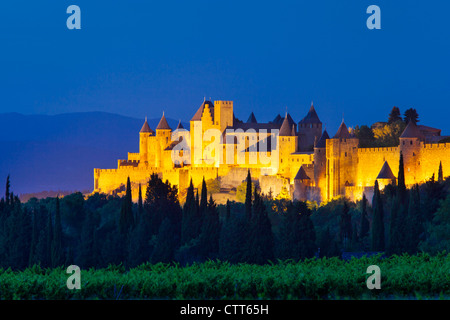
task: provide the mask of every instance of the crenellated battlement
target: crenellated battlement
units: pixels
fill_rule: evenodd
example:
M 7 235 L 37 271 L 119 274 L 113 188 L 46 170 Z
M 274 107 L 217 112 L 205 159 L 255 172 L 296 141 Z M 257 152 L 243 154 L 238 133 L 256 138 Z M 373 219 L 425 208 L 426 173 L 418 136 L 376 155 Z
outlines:
M 425 143 L 424 145 L 423 143 L 423 148 L 426 149 L 450 149 L 450 143 Z
M 398 152 L 399 147 L 375 147 L 373 148 L 358 148 L 358 153 L 374 153 L 391 152 Z

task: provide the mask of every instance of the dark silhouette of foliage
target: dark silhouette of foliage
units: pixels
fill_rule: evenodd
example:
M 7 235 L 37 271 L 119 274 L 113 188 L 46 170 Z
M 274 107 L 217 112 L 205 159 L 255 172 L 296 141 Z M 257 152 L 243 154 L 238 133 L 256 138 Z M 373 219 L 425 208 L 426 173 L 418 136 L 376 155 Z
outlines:
M 388 121 L 388 125 L 389 124 L 399 121 L 402 121 L 400 110 L 398 107 L 394 106 L 391 111 L 389 115 Z

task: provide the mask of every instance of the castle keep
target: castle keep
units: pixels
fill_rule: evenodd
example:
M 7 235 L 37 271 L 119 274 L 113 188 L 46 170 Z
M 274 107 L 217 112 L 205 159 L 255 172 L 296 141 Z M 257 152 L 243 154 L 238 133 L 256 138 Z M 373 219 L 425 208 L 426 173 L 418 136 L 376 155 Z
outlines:
M 204 100 L 190 121 L 190 129 L 184 129 L 180 122 L 176 128 L 172 129 L 163 115 L 155 131 L 150 127 L 146 119 L 139 133 L 139 153 L 128 153 L 128 160 L 118 160 L 117 169 L 94 169 L 94 192 L 113 193 L 121 191 L 128 177 L 134 185 L 141 184 L 144 195 L 147 181 L 152 173 L 156 173 L 165 181 L 177 186 L 182 195 L 192 179 L 194 186 L 198 186 L 202 180 L 216 179 L 220 182 L 221 194 L 230 194 L 244 181 L 249 169 L 253 179 L 257 180 L 262 192 L 276 197 L 285 187 L 295 199 L 323 202 L 338 196 L 346 196 L 353 200 L 359 200 L 364 192 L 370 200 L 376 179 L 382 187 L 397 180 L 400 152 L 404 158 L 405 178 L 407 186 L 423 182 L 437 174 L 441 162 L 446 176 L 450 167 L 450 143 L 439 143 L 440 130 L 418 125 L 410 121 L 400 138 L 400 143 L 397 147 L 375 148 L 359 148 L 359 141 L 342 122 L 336 134 L 331 136 L 325 131 L 313 105 L 302 120 L 296 123 L 287 112 L 284 117 L 277 115 L 272 122 L 258 123 L 253 112 L 245 123 L 234 116 L 233 101 L 210 101 Z M 133 188 L 133 199 L 137 200 L 137 188 Z

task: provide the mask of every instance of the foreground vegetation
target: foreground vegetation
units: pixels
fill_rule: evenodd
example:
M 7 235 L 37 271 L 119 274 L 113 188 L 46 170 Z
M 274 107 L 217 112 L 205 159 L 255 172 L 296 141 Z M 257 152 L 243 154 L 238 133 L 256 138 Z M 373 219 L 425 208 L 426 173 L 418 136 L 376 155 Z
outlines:
M 182 267 L 176 264 L 144 264 L 127 271 L 121 266 L 110 266 L 104 269 L 81 270 L 81 290 L 70 290 L 66 288 L 67 275 L 64 268 L 42 269 L 37 266 L 20 271 L 0 270 L 0 299 L 348 299 L 437 299 L 450 297 L 450 255 L 444 254 L 433 256 L 426 254 L 413 255 L 392 256 L 383 260 L 379 255 L 368 258 L 352 259 L 347 262 L 337 258 L 308 259 L 299 262 L 287 261 L 264 265 L 246 264 L 230 264 L 225 262 L 211 261 Z M 367 277 L 367 267 L 374 264 L 381 268 L 381 289 L 368 290 L 366 285 Z

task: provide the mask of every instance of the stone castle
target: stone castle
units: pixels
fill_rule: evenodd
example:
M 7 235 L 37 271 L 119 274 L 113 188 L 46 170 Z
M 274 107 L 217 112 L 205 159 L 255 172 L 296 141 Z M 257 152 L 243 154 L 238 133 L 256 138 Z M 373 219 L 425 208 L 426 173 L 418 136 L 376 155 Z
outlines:
M 377 179 L 381 188 L 395 181 L 401 152 L 404 158 L 405 180 L 407 185 L 424 182 L 433 175 L 437 176 L 440 163 L 446 172 L 450 166 L 450 143 L 438 143 L 442 138 L 438 129 L 417 125 L 410 120 L 401 136 L 399 145 L 395 147 L 375 148 L 359 148 L 359 141 L 348 129 L 343 120 L 335 135 L 331 136 L 325 131 L 313 105 L 303 119 L 296 123 L 287 112 L 284 117 L 278 116 L 269 123 L 258 123 L 253 112 L 245 123 L 234 116 L 233 101 L 204 101 L 190 121 L 190 130 L 185 129 L 180 122 L 174 131 L 170 127 L 164 115 L 155 130 L 151 129 L 146 119 L 139 134 L 139 153 L 128 153 L 128 160 L 118 160 L 117 169 L 94 169 L 94 192 L 115 193 L 123 191 L 128 176 L 133 185 L 141 184 L 144 196 L 147 181 L 152 173 L 156 173 L 165 181 L 177 186 L 182 196 L 192 179 L 194 186 L 199 186 L 202 180 L 218 179 L 223 200 L 228 198 L 245 179 L 249 170 L 263 193 L 276 196 L 285 188 L 293 198 L 301 200 L 327 201 L 339 196 L 345 196 L 353 200 L 361 199 L 364 192 L 368 200 L 372 198 L 374 184 Z M 133 188 L 133 200 L 138 199 L 137 188 Z

